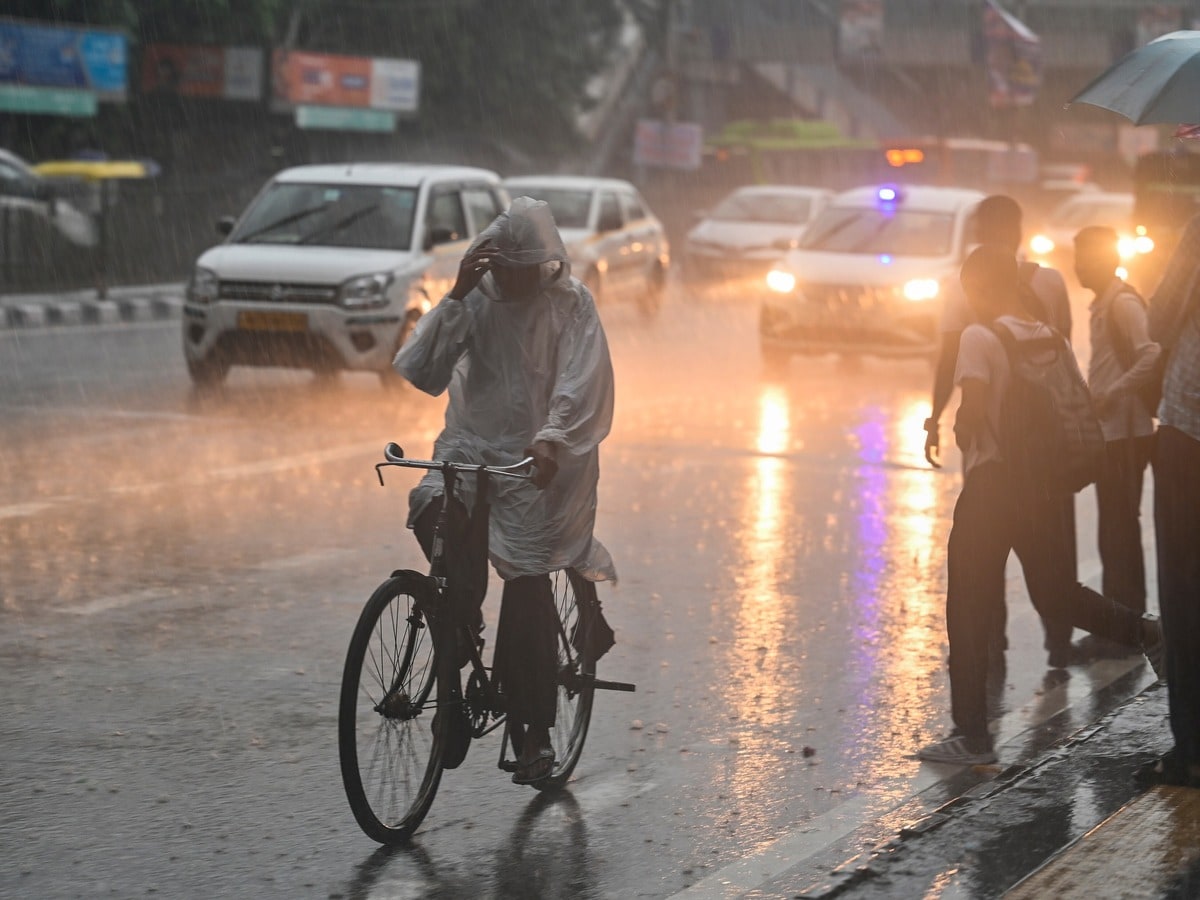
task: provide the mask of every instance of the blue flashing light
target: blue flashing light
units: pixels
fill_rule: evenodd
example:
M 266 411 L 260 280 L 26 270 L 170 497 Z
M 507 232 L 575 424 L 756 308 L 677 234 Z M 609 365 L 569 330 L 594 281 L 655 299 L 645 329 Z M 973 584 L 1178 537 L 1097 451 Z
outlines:
M 884 265 L 889 265 L 893 261 L 893 257 L 890 254 L 884 253 L 880 254 L 878 258 L 880 263 Z
M 886 203 L 895 202 L 898 198 L 898 193 L 895 187 L 885 186 L 878 189 L 877 196 L 879 200 Z

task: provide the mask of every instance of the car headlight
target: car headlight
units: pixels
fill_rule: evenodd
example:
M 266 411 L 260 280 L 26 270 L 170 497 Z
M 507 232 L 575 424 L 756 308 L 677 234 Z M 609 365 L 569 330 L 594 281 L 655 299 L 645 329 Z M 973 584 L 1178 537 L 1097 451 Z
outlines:
M 1127 236 L 1119 236 L 1117 245 L 1118 253 L 1122 260 L 1127 260 L 1137 255 L 1136 242 L 1134 238 Z
M 940 288 L 939 282 L 935 279 L 912 279 L 904 284 L 902 291 L 904 298 L 912 302 L 923 302 L 933 300 L 938 296 Z
M 349 279 L 341 285 L 338 295 L 338 302 L 343 308 L 355 310 L 373 309 L 386 306 L 389 301 L 387 290 L 393 279 L 391 273 L 378 273 Z
M 1029 243 L 1031 251 L 1036 254 L 1044 256 L 1053 252 L 1056 246 L 1055 242 L 1047 236 L 1042 234 L 1036 234 L 1031 239 Z
M 1133 244 L 1135 252 L 1142 255 L 1149 254 L 1154 250 L 1155 246 L 1154 240 L 1145 234 L 1141 234 L 1133 239 Z
M 779 269 L 773 269 L 766 275 L 766 282 L 768 289 L 776 293 L 789 294 L 795 289 L 796 283 L 796 278 L 794 274 L 785 270 Z
M 187 288 L 187 299 L 194 303 L 206 305 L 216 301 L 219 295 L 219 279 L 216 273 L 209 269 L 197 266 L 194 270 Z

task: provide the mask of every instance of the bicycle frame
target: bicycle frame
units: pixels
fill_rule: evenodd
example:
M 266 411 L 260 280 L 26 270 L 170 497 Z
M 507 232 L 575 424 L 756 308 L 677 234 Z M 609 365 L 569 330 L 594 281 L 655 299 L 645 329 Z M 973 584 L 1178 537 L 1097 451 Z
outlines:
M 384 484 L 383 467 L 413 468 L 441 472 L 444 487 L 432 538 L 429 566 L 429 576 L 436 585 L 439 596 L 443 596 L 448 584 L 446 568 L 444 535 L 449 523 L 449 507 L 457 495 L 456 479 L 460 473 L 477 475 L 477 492 L 486 495 L 490 475 L 527 480 L 533 478 L 529 470 L 535 461 L 531 456 L 509 466 L 490 466 L 449 461 L 407 459 L 400 445 L 389 441 L 384 450 L 386 462 L 374 464 L 380 484 Z M 473 737 L 483 737 L 504 723 L 505 717 L 492 683 L 474 640 L 467 640 L 470 654 L 471 677 L 477 678 L 484 696 L 486 711 L 496 719 L 489 725 L 480 726 L 473 729 Z M 454 693 L 461 696 L 461 678 Z M 463 625 L 455 620 L 454 627 L 462 629 Z
M 477 478 L 477 491 L 486 493 L 491 475 L 528 480 L 533 477 L 529 470 L 535 461 L 530 456 L 510 466 L 490 466 L 449 461 L 407 459 L 400 445 L 389 441 L 384 451 L 386 461 L 374 464 L 380 484 L 384 484 L 383 467 L 413 468 L 441 472 L 444 487 L 431 545 L 429 578 L 434 582 L 439 597 L 444 597 L 447 586 L 444 535 L 449 522 L 450 504 L 456 496 L 456 479 L 459 474 L 475 474 Z M 483 737 L 505 723 L 506 715 L 474 640 L 467 640 L 471 673 L 466 684 L 470 694 L 474 678 L 477 690 L 482 691 L 482 721 L 472 720 L 472 738 Z M 569 656 L 567 669 L 573 673 L 573 683 L 561 682 L 573 691 L 579 690 L 579 681 L 585 677 L 594 689 L 630 692 L 636 690 L 633 684 L 597 679 L 592 675 L 579 675 L 570 641 L 561 620 L 556 618 L 559 637 Z M 468 698 L 463 696 L 461 677 L 457 677 L 452 693 L 457 702 L 468 703 Z M 507 729 L 500 753 L 500 768 L 510 770 L 505 760 L 508 737 Z M 451 613 L 455 628 L 466 629 Z M 495 717 L 489 725 L 488 717 Z

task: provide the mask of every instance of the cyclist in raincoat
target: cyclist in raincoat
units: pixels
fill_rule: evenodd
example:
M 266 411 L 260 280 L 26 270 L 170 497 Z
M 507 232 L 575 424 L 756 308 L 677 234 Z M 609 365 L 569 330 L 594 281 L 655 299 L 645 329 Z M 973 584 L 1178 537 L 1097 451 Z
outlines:
M 476 238 L 461 262 L 457 281 L 449 293 L 425 316 L 395 358 L 394 369 L 418 388 L 436 397 L 449 388 L 445 426 L 435 443 L 434 458 L 490 465 L 507 465 L 531 455 L 537 463 L 533 482 L 496 478 L 491 485 L 487 554 L 504 584 L 493 669 L 509 700 L 509 727 L 519 752 L 514 782 L 531 783 L 548 774 L 555 758 L 549 735 L 556 707 L 557 620 L 548 573 L 570 566 L 592 582 L 617 579 L 609 552 L 593 536 L 599 473 L 599 445 L 611 428 L 614 398 L 613 373 L 606 340 L 590 291 L 571 275 L 566 252 L 547 203 L 520 197 Z M 441 473 L 431 472 L 411 492 L 409 521 L 427 554 L 442 485 Z M 474 478 L 462 478 L 461 492 L 466 508 L 477 509 Z

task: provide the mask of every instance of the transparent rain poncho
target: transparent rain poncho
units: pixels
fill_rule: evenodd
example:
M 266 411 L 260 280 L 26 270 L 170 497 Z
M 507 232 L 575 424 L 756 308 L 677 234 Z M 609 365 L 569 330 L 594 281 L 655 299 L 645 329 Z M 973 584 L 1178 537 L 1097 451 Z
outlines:
M 542 266 L 541 290 L 532 298 L 502 298 L 490 273 L 461 302 L 446 298 L 420 320 L 414 333 L 395 357 L 394 369 L 423 391 L 435 396 L 450 388 L 444 428 L 434 444 L 434 458 L 504 466 L 523 459 L 525 449 L 541 439 L 558 445 L 558 473 L 548 487 L 540 491 L 527 481 L 491 478 L 490 560 L 504 579 L 573 567 L 591 581 L 617 579 L 610 553 L 593 536 L 599 473 L 599 444 L 610 430 L 614 399 L 613 375 L 606 339 L 590 292 L 570 275 L 566 252 L 547 204 L 521 196 L 478 236 L 471 249 L 489 240 L 503 263 Z M 443 490 L 441 473 L 429 472 L 411 493 L 408 527 Z M 469 510 L 475 506 L 475 476 L 460 476 L 460 495 Z

